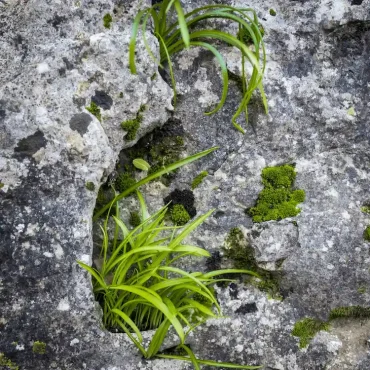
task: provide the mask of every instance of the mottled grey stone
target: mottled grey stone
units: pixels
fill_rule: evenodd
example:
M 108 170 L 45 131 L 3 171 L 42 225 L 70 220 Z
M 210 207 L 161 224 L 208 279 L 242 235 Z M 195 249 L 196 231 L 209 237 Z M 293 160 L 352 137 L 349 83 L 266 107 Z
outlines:
M 211 320 L 189 336 L 188 342 L 199 357 L 240 363 L 263 364 L 265 370 L 370 370 L 368 320 L 347 319 L 345 324 L 334 322 L 329 332 L 319 332 L 306 349 L 299 349 L 299 339 L 290 335 L 295 322 L 307 316 L 327 320 L 330 310 L 336 307 L 354 305 L 370 306 L 370 290 L 359 292 L 358 288 L 370 285 L 369 244 L 363 240 L 363 232 L 370 220 L 359 208 L 369 200 L 370 183 L 369 72 L 370 2 L 317 0 L 264 2 L 252 0 L 226 3 L 256 8 L 266 33 L 267 65 L 264 83 L 269 103 L 269 115 L 264 115 L 257 97 L 251 107 L 245 137 L 232 128 L 231 119 L 241 96 L 235 83 L 231 83 L 228 100 L 223 110 L 213 116 L 204 116 L 203 112 L 220 97 L 221 85 L 218 67 L 210 53 L 197 49 L 182 52 L 173 59 L 180 99 L 172 118 L 181 122 L 188 154 L 219 144 L 217 152 L 179 171 L 169 189 L 156 182 L 142 188 L 151 211 L 157 210 L 172 189 L 189 189 L 192 179 L 203 169 L 210 173 L 194 192 L 197 215 L 214 208 L 216 212 L 189 239 L 189 243 L 197 244 L 214 253 L 216 265 L 229 266 L 231 262 L 221 257 L 226 235 L 232 227 L 240 227 L 251 246 L 262 268 L 282 270 L 283 300 L 274 299 L 253 285 L 247 285 L 238 280 L 228 288 L 216 287 L 224 318 Z M 125 335 L 109 333 L 102 327 L 99 307 L 93 297 L 90 277 L 77 266 L 76 260 L 92 263 L 92 214 L 97 193 L 86 189 L 86 182 L 101 183 L 113 169 L 121 150 L 136 143 L 125 141 L 119 123 L 134 117 L 142 104 L 148 105 L 137 139 L 170 119 L 172 91 L 160 76 L 153 81 L 149 77 L 158 70 L 148 57 L 142 43 L 138 45 L 138 75 L 132 76 L 128 70 L 127 53 L 132 19 L 138 10 L 139 2 L 89 0 L 60 2 L 7 0 L 0 3 L 0 180 L 4 185 L 0 190 L 0 350 L 25 370 L 44 369 L 145 370 L 190 369 L 192 365 L 166 360 L 144 361 Z M 264 167 L 295 162 L 297 172 L 296 187 L 306 191 L 306 201 L 300 205 L 301 212 L 296 218 L 255 225 L 243 210 L 254 205 L 261 190 L 261 171 Z M 98 90 L 109 96 L 102 104 L 102 123 L 93 116 L 82 134 L 69 123 L 76 115 L 89 114 L 85 109 Z M 219 45 L 233 73 L 240 73 L 238 53 L 228 47 Z M 46 342 L 46 355 L 32 353 L 32 344 L 36 340 Z M 102 18 L 107 12 L 114 14 L 111 30 L 104 29 Z M 207 0 L 183 1 L 186 9 L 208 4 Z M 151 46 L 157 50 L 156 40 L 147 33 Z M 175 345 L 174 336 L 170 335 L 166 347 Z M 276 17 L 269 15 L 269 8 L 276 9 Z M 147 332 L 144 337 L 147 342 L 153 333 Z M 206 266 L 193 266 L 190 260 L 189 270 Z

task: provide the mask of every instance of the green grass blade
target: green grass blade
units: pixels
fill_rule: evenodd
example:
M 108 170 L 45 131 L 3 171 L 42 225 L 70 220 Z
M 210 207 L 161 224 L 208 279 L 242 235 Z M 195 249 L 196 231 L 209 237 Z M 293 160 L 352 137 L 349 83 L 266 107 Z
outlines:
M 178 21 L 183 41 L 186 47 L 190 47 L 190 42 L 189 33 L 183 10 L 181 4 L 179 0 L 175 0 L 174 3 L 175 8 L 178 16 Z
M 203 42 L 192 41 L 191 44 L 193 46 L 200 46 L 205 48 L 212 52 L 218 61 L 221 68 L 223 83 L 223 89 L 220 102 L 219 103 L 213 110 L 209 112 L 205 112 L 206 115 L 210 115 L 215 113 L 222 108 L 226 100 L 228 91 L 228 73 L 226 64 L 222 56 L 215 47 L 207 43 Z
M 135 18 L 132 26 L 131 37 L 129 47 L 129 62 L 130 70 L 132 74 L 137 74 L 136 66 L 135 61 L 135 54 L 137 35 L 139 26 L 141 19 L 143 16 L 148 10 L 143 10 L 145 11 L 139 11 Z
M 140 288 L 124 285 L 114 287 L 110 287 L 110 289 L 114 289 L 126 291 L 133 293 L 140 296 L 145 299 L 149 302 L 156 308 L 164 314 L 171 323 L 176 331 L 182 343 L 184 340 L 184 332 L 181 324 L 177 318 L 172 314 L 168 308 L 163 302 L 162 300 L 157 298 L 152 292 L 148 293 L 148 290 L 144 290 L 143 286 Z
M 141 218 L 142 222 L 145 221 L 150 218 L 150 214 L 149 213 L 144 199 L 140 191 L 138 190 L 136 190 L 136 192 L 140 205 L 141 214 Z
M 259 275 L 253 271 L 249 270 L 239 269 L 224 269 L 222 270 L 217 270 L 206 273 L 203 276 L 203 278 L 212 278 L 212 277 L 224 274 L 236 273 L 237 274 L 247 274 L 252 275 L 258 278 L 261 278 L 260 275 Z
M 263 366 L 238 365 L 236 364 L 229 363 L 223 362 L 219 362 L 208 360 L 204 360 L 196 359 L 199 364 L 212 366 L 217 367 L 221 367 L 235 369 L 241 369 L 250 370 L 261 369 Z M 178 360 L 183 361 L 187 361 L 192 362 L 190 358 L 185 356 L 169 355 L 161 354 L 157 354 L 156 356 L 157 358 L 170 359 Z
M 215 151 L 219 147 L 214 147 L 198 153 L 176 162 L 171 164 L 160 170 L 150 175 L 139 181 L 128 189 L 121 193 L 117 196 L 109 203 L 100 209 L 95 215 L 93 219 L 95 221 L 114 203 L 130 194 L 138 188 L 143 185 L 157 178 L 174 170 L 183 166 L 199 159 Z
M 98 271 L 87 265 L 81 261 L 77 261 L 77 262 L 80 266 L 81 267 L 90 273 L 96 280 L 104 290 L 107 289 L 107 285 L 106 284 L 100 275 Z
M 187 346 L 183 344 L 182 343 L 179 347 L 185 350 L 189 357 L 193 365 L 195 370 L 200 370 L 200 368 L 198 364 L 198 362 L 192 350 Z
M 164 340 L 169 328 L 171 324 L 168 320 L 164 320 L 160 326 L 159 326 L 154 335 L 150 343 L 149 347 L 147 351 L 148 358 L 150 358 L 157 354 Z
M 123 312 L 120 310 L 115 308 L 111 310 L 111 312 L 116 314 L 122 318 L 131 328 L 136 334 L 140 343 L 142 343 L 143 340 L 142 335 L 140 331 L 133 321 Z

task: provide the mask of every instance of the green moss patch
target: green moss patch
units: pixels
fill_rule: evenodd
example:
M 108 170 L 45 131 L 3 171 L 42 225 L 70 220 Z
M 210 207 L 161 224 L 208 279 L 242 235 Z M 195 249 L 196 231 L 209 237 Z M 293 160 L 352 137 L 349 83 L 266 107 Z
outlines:
M 271 8 L 270 10 L 269 8 L 269 14 L 272 16 L 276 16 L 276 14 L 277 14 L 275 10 Z
M 363 236 L 365 240 L 370 242 L 370 226 L 367 226 L 364 232 Z
M 171 208 L 170 213 L 170 215 L 171 219 L 175 225 L 180 226 L 184 225 L 188 222 L 189 222 L 191 218 L 189 214 L 185 208 L 182 204 L 176 204 Z
M 105 28 L 109 29 L 111 28 L 111 24 L 113 20 L 111 14 L 108 13 L 104 15 L 103 20 L 103 24 Z
M 304 190 L 298 189 L 294 190 L 292 187 L 296 177 L 296 173 L 294 167 L 290 165 L 281 165 L 283 166 L 267 167 L 262 170 L 262 181 L 264 185 L 264 189 L 260 193 L 255 207 L 252 207 L 246 210 L 246 213 L 251 216 L 254 222 L 261 222 L 273 220 L 280 220 L 289 217 L 293 217 L 299 214 L 301 210 L 296 206 L 305 200 L 305 194 Z
M 204 178 L 208 176 L 208 172 L 207 171 L 203 171 L 197 175 L 193 180 L 191 185 L 192 189 L 194 189 L 198 187 L 202 182 L 204 179 Z
M 121 193 L 126 190 L 128 189 L 136 183 L 136 181 L 133 177 L 131 173 L 127 172 L 123 172 L 119 174 L 115 182 L 116 190 L 120 192 Z
M 101 122 L 102 117 L 101 116 L 101 112 L 100 108 L 95 104 L 97 103 L 91 102 L 90 106 L 86 107 L 87 110 L 92 114 Z
M 329 329 L 330 325 L 326 322 L 321 321 L 317 319 L 311 318 L 305 318 L 297 322 L 296 322 L 291 333 L 294 336 L 299 337 L 300 341 L 299 346 L 303 348 L 307 347 L 309 343 L 319 331 L 325 330 L 326 331 Z
M 131 226 L 136 227 L 140 225 L 141 223 L 141 218 L 138 212 L 134 211 L 132 212 L 130 212 L 130 217 L 129 222 Z
M 0 353 L 0 368 L 4 369 L 15 370 L 19 370 L 19 368 L 16 364 L 6 357 L 4 353 Z
M 35 341 L 33 345 L 32 351 L 37 354 L 41 354 L 42 355 L 46 353 L 46 343 L 38 341 Z
M 121 123 L 121 126 L 123 130 L 127 131 L 127 136 L 126 134 L 125 138 L 127 141 L 131 141 L 135 139 L 138 129 L 139 129 L 143 119 L 143 115 L 142 113 L 146 110 L 146 106 L 145 105 L 141 105 L 134 119 L 127 120 Z
M 344 318 L 370 318 L 370 307 L 352 306 L 349 306 L 345 307 L 339 307 L 334 309 L 330 311 L 329 318 L 329 320 Z
M 91 191 L 94 191 L 95 190 L 95 186 L 93 182 L 86 182 L 85 186 L 86 188 L 87 189 Z
M 237 269 L 243 269 L 250 270 L 258 274 L 261 278 L 261 280 L 257 282 L 250 280 L 255 284 L 258 289 L 267 293 L 271 298 L 278 299 L 282 299 L 282 296 L 280 292 L 280 283 L 282 276 L 282 271 L 268 271 L 258 266 L 255 256 L 255 252 L 252 246 L 250 246 L 243 233 L 239 228 L 232 228 L 229 233 L 225 241 L 226 247 L 223 249 L 225 257 L 231 259 L 233 262 L 233 266 Z

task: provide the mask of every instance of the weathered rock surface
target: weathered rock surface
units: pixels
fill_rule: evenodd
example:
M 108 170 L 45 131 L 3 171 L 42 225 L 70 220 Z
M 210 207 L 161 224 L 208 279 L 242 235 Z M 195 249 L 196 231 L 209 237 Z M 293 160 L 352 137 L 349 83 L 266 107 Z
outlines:
M 218 298 L 227 318 L 209 322 L 188 339 L 198 357 L 265 365 L 266 370 L 370 369 L 367 343 L 369 322 L 348 319 L 345 323 L 334 323 L 332 331 L 319 333 L 305 350 L 299 349 L 298 338 L 290 336 L 294 323 L 307 316 L 327 320 L 331 309 L 343 306 L 370 306 L 369 244 L 361 236 L 370 219 L 360 210 L 363 204 L 370 201 L 369 163 L 370 1 L 261 1 L 253 0 L 247 4 L 257 10 L 266 33 L 267 63 L 265 85 L 270 111 L 267 117 L 256 103 L 250 110 L 250 122 L 245 137 L 233 129 L 230 120 L 240 98 L 236 85 L 231 86 L 227 105 L 216 116 L 204 116 L 202 112 L 219 98 L 221 84 L 218 68 L 208 53 L 195 49 L 177 56 L 175 62 L 180 98 L 174 116 L 182 121 L 189 154 L 218 144 L 221 148 L 213 155 L 181 170 L 169 190 L 152 183 L 145 188 L 151 210 L 163 205 L 162 198 L 174 188 L 189 188 L 192 180 L 202 169 L 211 173 L 194 192 L 198 214 L 216 208 L 216 212 L 192 237 L 193 241 L 211 251 L 219 251 L 231 227 L 240 227 L 255 250 L 255 257 L 264 269 L 282 269 L 283 300 L 272 299 L 254 286 L 236 284 L 226 289 L 218 288 Z M 172 92 L 161 78 L 150 80 L 155 70 L 141 45 L 138 52 L 140 75 L 132 76 L 128 71 L 127 52 L 131 21 L 139 2 L 93 0 L 56 2 L 0 0 L 0 146 L 1 213 L 0 218 L 0 351 L 24 369 L 189 369 L 189 365 L 167 361 L 143 361 L 124 335 L 109 333 L 103 329 L 92 293 L 90 278 L 76 264 L 77 258 L 91 263 L 92 245 L 92 214 L 99 184 L 113 169 L 120 150 L 135 143 L 125 141 L 120 123 L 135 116 L 141 104 L 149 105 L 138 138 L 170 118 Z M 295 162 L 297 173 L 296 187 L 306 191 L 306 201 L 300 205 L 301 213 L 293 219 L 254 225 L 244 210 L 254 204 L 262 187 L 260 174 L 265 166 Z M 237 72 L 238 56 L 227 47 L 221 47 L 230 68 Z M 101 107 L 102 123 L 85 109 L 92 101 Z M 46 342 L 46 354 L 40 355 L 32 352 L 33 341 Z M 107 12 L 114 14 L 111 30 L 104 29 L 102 19 Z M 189 8 L 208 3 L 204 1 L 189 1 L 184 5 Z M 86 190 L 86 181 L 95 183 L 95 191 Z M 271 7 L 277 12 L 276 17 L 268 14 Z

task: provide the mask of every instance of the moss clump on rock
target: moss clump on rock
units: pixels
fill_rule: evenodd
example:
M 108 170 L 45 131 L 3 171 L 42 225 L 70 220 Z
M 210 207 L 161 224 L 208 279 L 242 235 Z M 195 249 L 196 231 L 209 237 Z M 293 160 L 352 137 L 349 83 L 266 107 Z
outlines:
M 344 318 L 370 318 L 370 307 L 352 306 L 349 306 L 345 307 L 339 307 L 334 309 L 330 311 L 329 318 L 329 320 Z
M 300 341 L 299 346 L 301 348 L 305 348 L 318 332 L 323 330 L 326 331 L 329 329 L 330 325 L 326 322 L 316 319 L 308 317 L 296 322 L 291 333 L 294 336 L 299 337 Z
M 191 218 L 189 214 L 186 210 L 184 206 L 181 204 L 176 204 L 171 208 L 170 215 L 171 219 L 175 225 L 180 226 L 184 225 L 188 222 L 189 222 Z
M 251 216 L 254 222 L 262 222 L 272 220 L 280 220 L 289 217 L 293 217 L 299 214 L 301 210 L 296 206 L 305 200 L 305 191 L 300 189 L 294 190 L 293 191 L 292 186 L 296 177 L 296 173 L 294 167 L 290 165 L 281 165 L 283 166 L 267 167 L 262 170 L 262 181 L 264 185 L 264 189 L 260 193 L 255 207 L 252 207 L 246 210 L 246 213 Z
M 113 20 L 111 14 L 108 13 L 104 15 L 103 20 L 103 24 L 105 28 L 109 29 L 111 28 L 111 24 Z
M 128 189 L 136 183 L 136 180 L 132 177 L 131 173 L 125 172 L 121 172 L 123 173 L 120 173 L 115 182 L 116 189 L 121 193 L 126 190 Z
M 363 236 L 366 241 L 370 242 L 370 226 L 367 226 L 364 232 Z
M 137 132 L 143 120 L 143 116 L 142 114 L 146 109 L 146 105 L 142 104 L 139 109 L 134 119 L 130 119 L 125 121 L 121 123 L 121 126 L 123 130 L 127 131 L 127 136 L 126 134 L 125 138 L 127 141 L 131 141 L 135 139 L 136 137 Z
M 32 348 L 32 351 L 37 354 L 45 354 L 46 352 L 46 343 L 38 341 L 35 341 Z
M 130 217 L 129 222 L 131 226 L 136 227 L 140 225 L 141 223 L 141 218 L 138 212 L 134 211 L 132 212 L 130 212 Z
M 198 187 L 202 182 L 204 178 L 208 176 L 208 172 L 207 171 L 203 171 L 197 175 L 193 180 L 191 185 L 192 189 L 194 189 Z
M 19 367 L 12 361 L 6 357 L 4 353 L 0 353 L 0 368 L 3 369 L 15 370 L 19 370 Z
M 86 107 L 87 110 L 92 114 L 101 122 L 102 117 L 101 116 L 101 111 L 99 107 L 98 107 L 96 103 L 92 102 L 91 102 L 90 106 Z
M 95 186 L 93 182 L 86 182 L 85 186 L 86 188 L 87 189 L 91 191 L 94 191 L 95 190 Z
M 271 8 L 270 10 L 269 8 L 269 14 L 272 16 L 276 16 L 276 14 L 277 14 L 275 10 Z

